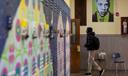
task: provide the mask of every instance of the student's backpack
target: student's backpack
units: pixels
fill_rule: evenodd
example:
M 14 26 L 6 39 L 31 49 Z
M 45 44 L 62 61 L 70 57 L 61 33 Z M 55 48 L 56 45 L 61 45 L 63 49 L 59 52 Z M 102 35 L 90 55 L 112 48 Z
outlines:
M 94 49 L 97 50 L 99 49 L 100 45 L 99 37 L 98 39 L 95 35 L 94 38 Z

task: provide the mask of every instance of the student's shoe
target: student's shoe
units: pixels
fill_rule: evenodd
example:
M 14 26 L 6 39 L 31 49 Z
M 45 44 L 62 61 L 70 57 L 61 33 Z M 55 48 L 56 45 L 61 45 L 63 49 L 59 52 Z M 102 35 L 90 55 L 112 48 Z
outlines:
M 103 68 L 100 72 L 99 70 L 99 76 L 102 76 L 105 70 Z
M 86 73 L 83 75 L 87 76 L 91 76 L 93 74 L 91 73 Z

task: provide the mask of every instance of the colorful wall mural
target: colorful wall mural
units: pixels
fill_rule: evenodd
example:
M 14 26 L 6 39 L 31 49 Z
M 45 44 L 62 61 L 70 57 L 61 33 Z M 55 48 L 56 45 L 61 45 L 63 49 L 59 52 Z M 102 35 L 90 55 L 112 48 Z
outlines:
M 49 5 L 53 2 L 48 2 L 48 0 L 13 0 L 8 0 L 8 3 L 11 3 L 11 1 L 14 1 L 15 4 L 11 4 L 11 8 L 5 9 L 7 8 L 0 8 L 0 42 L 0 76 L 70 76 L 70 51 L 69 47 L 70 47 L 69 43 L 70 39 L 69 40 L 70 35 L 68 34 L 70 30 L 70 17 L 68 13 L 65 17 L 66 17 L 65 21 L 64 23 L 62 15 L 62 10 L 58 9 L 59 8 L 53 9 L 53 8 L 59 0 L 53 0 L 54 4 L 53 6 Z M 11 21 L 12 19 L 11 28 L 10 26 L 6 27 L 6 26 L 10 24 L 5 24 L 8 23 L 8 18 L 12 18 Z M 13 14 L 9 12 L 7 13 L 3 13 L 9 9 L 10 11 L 12 7 L 14 11 Z M 51 31 L 51 26 L 53 30 L 54 28 L 56 32 Z M 0 0 L 0 7 L 1 5 L 2 7 L 1 2 L 5 2 Z M 3 26 L 4 24 L 5 26 L 4 28 Z M 65 3 L 63 2 L 62 2 L 60 3 Z M 54 35 L 53 36 L 53 37 L 50 36 Z M 51 9 L 52 6 L 52 11 Z

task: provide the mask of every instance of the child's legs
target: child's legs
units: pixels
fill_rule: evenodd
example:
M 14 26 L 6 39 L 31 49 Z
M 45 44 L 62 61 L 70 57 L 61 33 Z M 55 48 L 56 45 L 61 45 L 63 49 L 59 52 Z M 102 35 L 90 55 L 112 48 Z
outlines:
M 102 69 L 95 60 L 95 51 L 88 51 L 88 72 L 91 73 L 92 69 L 92 65 L 94 64 L 100 72 L 101 68 Z

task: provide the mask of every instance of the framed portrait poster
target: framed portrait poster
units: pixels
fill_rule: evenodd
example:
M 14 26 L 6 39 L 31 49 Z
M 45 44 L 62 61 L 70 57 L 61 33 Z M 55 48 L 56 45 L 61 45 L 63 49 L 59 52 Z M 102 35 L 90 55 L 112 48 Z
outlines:
M 128 17 L 121 17 L 121 34 L 123 35 L 127 35 L 128 33 Z
M 114 14 L 114 7 L 113 9 L 114 5 L 114 0 L 92 0 L 92 22 L 113 22 L 114 21 L 114 17 L 113 12 Z

